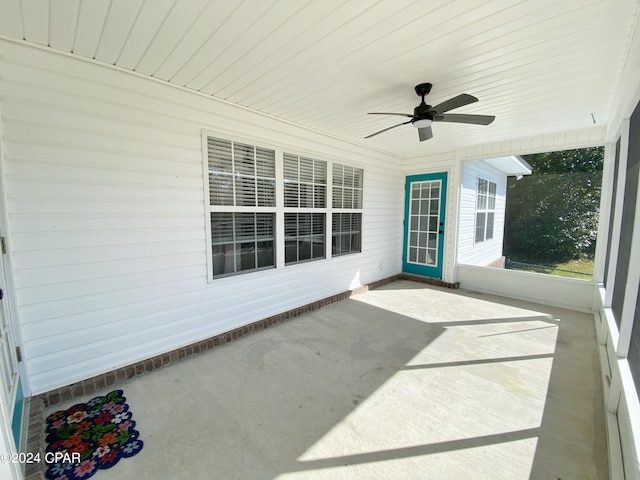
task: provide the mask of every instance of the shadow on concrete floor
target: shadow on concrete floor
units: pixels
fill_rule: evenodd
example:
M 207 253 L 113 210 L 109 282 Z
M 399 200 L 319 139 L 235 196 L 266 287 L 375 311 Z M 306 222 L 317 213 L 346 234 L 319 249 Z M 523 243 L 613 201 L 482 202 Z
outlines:
M 140 454 L 96 475 L 112 479 L 178 478 L 201 479 L 462 479 L 606 479 L 606 444 L 593 321 L 590 315 L 470 292 L 446 290 L 401 280 L 305 315 L 121 385 L 146 446 Z

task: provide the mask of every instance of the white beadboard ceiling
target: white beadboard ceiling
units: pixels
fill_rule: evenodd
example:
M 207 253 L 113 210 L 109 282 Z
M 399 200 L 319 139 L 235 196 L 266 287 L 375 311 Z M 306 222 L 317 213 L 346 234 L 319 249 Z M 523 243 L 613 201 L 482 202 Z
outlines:
M 237 104 L 324 133 L 405 158 L 472 145 L 593 127 L 607 123 L 638 20 L 639 0 L 305 0 L 0 0 L 0 35 L 131 70 Z M 433 105 L 464 92 L 478 97 L 481 101 L 450 112 L 496 115 L 496 121 L 488 126 L 434 123 L 434 139 L 419 143 L 416 130 L 409 124 L 365 140 L 366 135 L 403 121 L 402 117 L 368 116 L 371 111 L 411 112 L 419 102 L 413 86 L 424 81 L 434 85 L 426 103 Z

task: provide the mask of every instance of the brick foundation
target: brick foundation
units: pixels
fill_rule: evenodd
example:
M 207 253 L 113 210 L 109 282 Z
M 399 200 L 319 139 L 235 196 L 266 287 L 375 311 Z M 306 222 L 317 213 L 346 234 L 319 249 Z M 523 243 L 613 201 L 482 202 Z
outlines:
M 27 443 L 25 451 L 34 455 L 39 454 L 39 459 L 44 459 L 45 453 L 45 430 L 44 401 L 40 398 L 32 398 L 24 407 L 29 409 L 28 420 Z M 25 464 L 25 480 L 45 480 L 44 472 L 46 471 L 46 465 L 44 461 Z

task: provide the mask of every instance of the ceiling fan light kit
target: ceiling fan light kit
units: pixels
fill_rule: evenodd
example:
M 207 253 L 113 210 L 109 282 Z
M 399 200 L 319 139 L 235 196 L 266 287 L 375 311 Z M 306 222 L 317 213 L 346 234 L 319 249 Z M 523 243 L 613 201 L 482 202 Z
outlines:
M 495 120 L 495 116 L 468 114 L 445 114 L 445 112 L 479 101 L 476 97 L 466 94 L 461 94 L 435 106 L 428 105 L 425 101 L 425 97 L 431 90 L 433 84 L 427 83 L 422 83 L 415 87 L 416 94 L 421 97 L 422 100 L 420 104 L 414 108 L 414 114 L 379 112 L 370 112 L 371 115 L 392 115 L 410 118 L 410 120 L 397 124 L 374 133 L 364 138 L 367 139 L 394 128 L 411 123 L 418 131 L 420 141 L 424 141 L 434 137 L 431 126 L 433 122 L 440 122 L 463 123 L 479 125 L 488 125 Z
M 433 120 L 428 118 L 423 118 L 425 119 L 419 119 L 412 122 L 412 125 L 417 128 L 423 128 L 431 126 L 433 122 Z

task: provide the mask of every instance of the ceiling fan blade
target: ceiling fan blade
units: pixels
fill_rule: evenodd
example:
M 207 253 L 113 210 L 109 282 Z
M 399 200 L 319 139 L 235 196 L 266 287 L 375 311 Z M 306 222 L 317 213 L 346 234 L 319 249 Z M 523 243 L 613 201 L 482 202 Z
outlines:
M 367 139 L 372 137 L 389 130 L 397 127 L 403 125 L 411 123 L 411 121 L 406 121 L 408 122 L 405 122 L 398 124 L 392 126 L 379 131 L 365 137 L 363 138 Z
M 495 116 L 482 115 L 468 114 L 447 114 L 443 115 L 438 115 L 434 118 L 433 122 L 444 122 L 463 123 L 479 125 L 488 125 L 495 120 Z
M 479 101 L 476 97 L 466 94 L 461 94 L 437 105 L 431 108 L 430 110 L 438 114 L 441 114 L 450 110 L 458 108 Z
M 402 116 L 411 118 L 414 116 L 411 114 L 398 113 L 380 112 L 370 112 L 367 114 L 374 115 L 391 115 Z
M 433 137 L 433 133 L 431 125 L 427 127 L 419 128 L 418 127 L 419 139 L 421 142 L 427 140 L 431 139 Z

